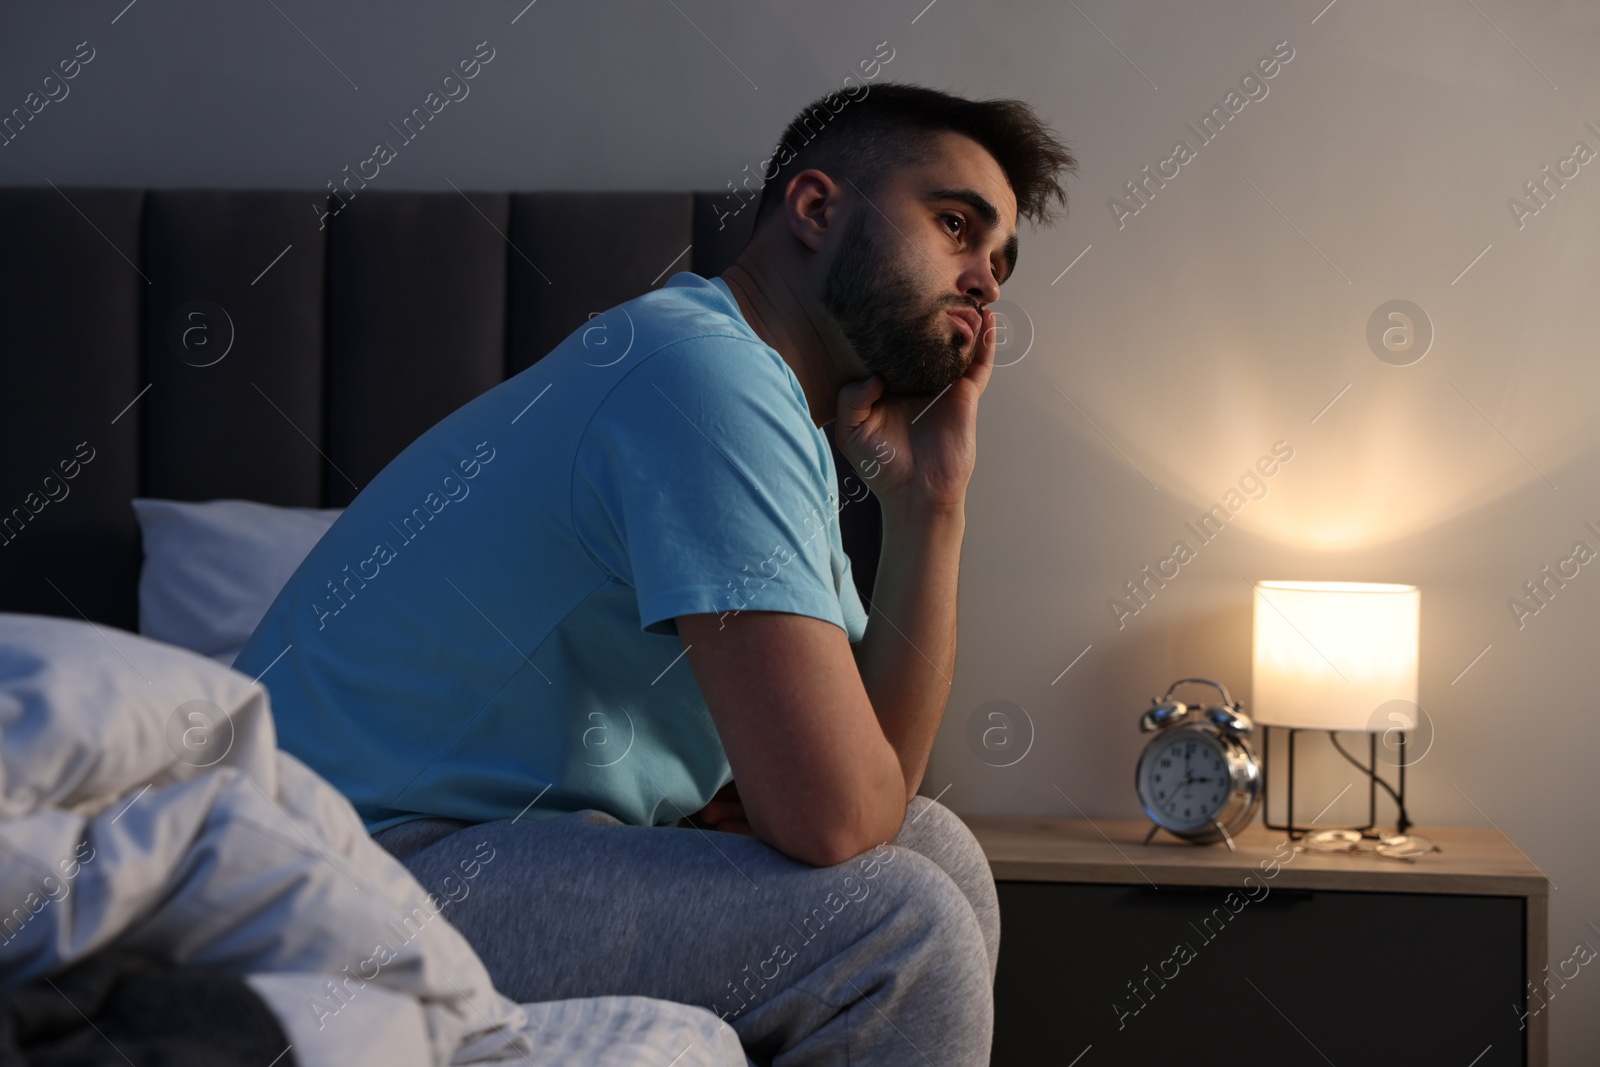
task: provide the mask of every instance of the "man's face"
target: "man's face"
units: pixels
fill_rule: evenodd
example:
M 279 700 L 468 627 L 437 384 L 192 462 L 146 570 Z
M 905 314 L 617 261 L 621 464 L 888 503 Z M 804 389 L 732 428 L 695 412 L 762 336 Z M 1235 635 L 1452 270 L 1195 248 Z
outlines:
M 977 311 L 999 297 L 999 278 L 1009 277 L 1004 244 L 1014 236 L 1015 200 L 997 163 L 972 140 L 949 133 L 940 139 L 937 162 L 905 171 L 883 184 L 872 203 L 859 205 L 845 225 L 823 279 L 820 299 L 866 369 L 883 377 L 888 393 L 904 396 L 936 396 L 964 374 L 982 338 L 963 329 L 948 312 L 953 310 Z M 989 226 L 971 204 L 935 192 L 970 190 L 998 209 L 1000 225 Z

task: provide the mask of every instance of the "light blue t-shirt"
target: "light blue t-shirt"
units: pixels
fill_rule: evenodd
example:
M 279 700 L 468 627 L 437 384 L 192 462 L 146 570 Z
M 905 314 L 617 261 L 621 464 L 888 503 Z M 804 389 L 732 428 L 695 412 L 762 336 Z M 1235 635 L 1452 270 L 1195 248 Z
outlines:
M 798 613 L 838 624 L 855 644 L 867 626 L 838 530 L 836 473 L 828 441 L 810 419 L 802 387 L 786 362 L 749 327 L 725 282 L 680 271 L 662 287 L 595 316 L 536 364 L 460 408 L 419 437 L 364 488 L 295 572 L 237 658 L 234 668 L 252 676 L 264 670 L 281 744 L 349 797 L 371 833 L 425 814 L 477 821 L 601 809 L 630 824 L 657 825 L 699 810 L 733 775 L 675 628 L 677 614 L 759 610 Z

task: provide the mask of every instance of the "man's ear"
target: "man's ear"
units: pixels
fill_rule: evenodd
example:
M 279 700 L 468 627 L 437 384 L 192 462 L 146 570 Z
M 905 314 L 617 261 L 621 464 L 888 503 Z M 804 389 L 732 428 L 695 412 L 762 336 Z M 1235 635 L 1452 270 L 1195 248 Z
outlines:
M 794 175 L 786 185 L 783 204 L 781 209 L 791 233 L 812 251 L 819 251 L 826 241 L 829 229 L 843 225 L 846 189 L 834 181 L 824 172 L 815 168 L 809 168 Z

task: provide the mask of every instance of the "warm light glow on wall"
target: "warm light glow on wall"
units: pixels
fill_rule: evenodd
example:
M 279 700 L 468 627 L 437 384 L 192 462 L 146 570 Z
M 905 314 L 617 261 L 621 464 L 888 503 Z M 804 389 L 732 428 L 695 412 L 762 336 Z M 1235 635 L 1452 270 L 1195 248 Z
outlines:
M 1353 731 L 1388 728 L 1393 722 L 1377 710 L 1390 701 L 1401 700 L 1416 704 L 1417 692 L 1420 592 L 1416 586 L 1377 583 L 1261 581 L 1254 586 L 1253 720 L 1262 725 Z

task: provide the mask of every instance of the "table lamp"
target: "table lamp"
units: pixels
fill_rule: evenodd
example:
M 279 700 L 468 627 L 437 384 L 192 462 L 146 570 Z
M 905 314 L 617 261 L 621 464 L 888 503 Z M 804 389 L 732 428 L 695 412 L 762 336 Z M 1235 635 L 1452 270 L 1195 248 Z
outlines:
M 1404 806 L 1405 730 L 1416 728 L 1420 592 L 1415 585 L 1274 580 L 1255 582 L 1253 620 L 1253 705 L 1250 714 L 1262 731 L 1263 819 L 1268 828 L 1287 831 L 1291 838 L 1319 827 L 1294 824 L 1295 736 L 1302 731 L 1326 732 L 1344 757 L 1361 767 L 1337 742 L 1337 731 L 1368 732 L 1370 766 L 1361 768 L 1369 777 L 1369 818 L 1366 825 L 1349 829 L 1364 831 L 1376 826 L 1376 793 L 1379 783 L 1396 799 L 1401 834 L 1411 825 Z M 1287 817 L 1283 825 L 1271 823 L 1270 755 L 1272 727 L 1288 728 Z M 1399 734 L 1399 792 L 1377 776 L 1377 733 Z

